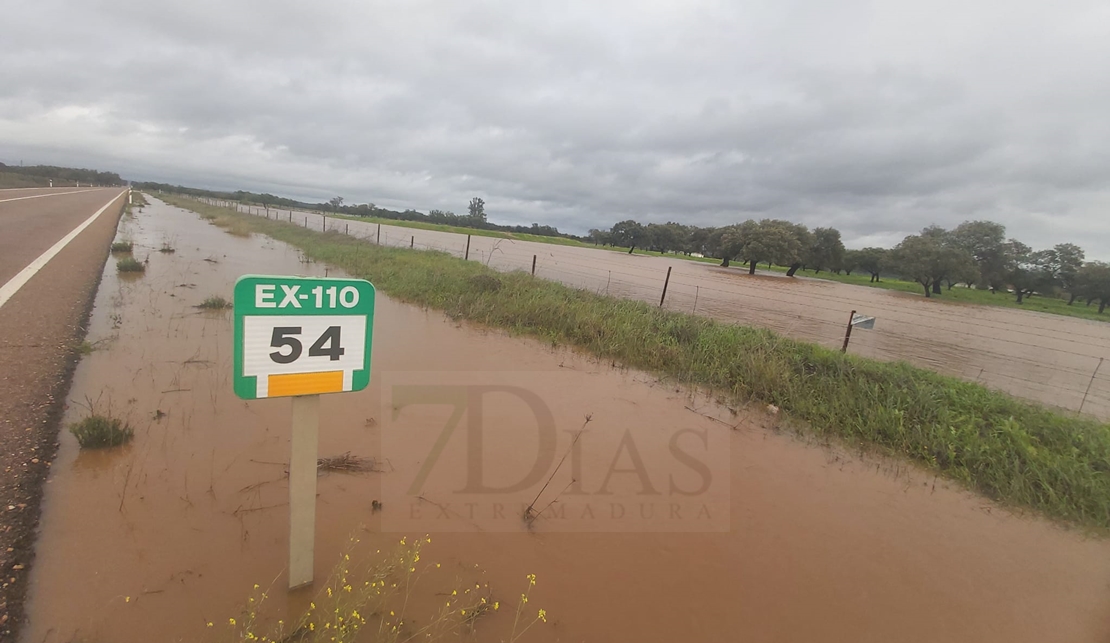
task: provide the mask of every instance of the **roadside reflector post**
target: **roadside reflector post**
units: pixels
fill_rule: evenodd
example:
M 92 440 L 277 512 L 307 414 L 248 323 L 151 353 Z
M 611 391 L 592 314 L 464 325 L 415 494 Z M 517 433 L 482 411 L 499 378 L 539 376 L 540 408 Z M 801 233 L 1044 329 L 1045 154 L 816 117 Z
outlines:
M 663 306 L 667 290 L 669 283 L 669 279 L 671 274 L 672 266 L 669 266 L 663 287 L 662 293 L 659 305 L 661 307 Z
M 244 401 L 292 396 L 289 474 L 289 533 L 288 583 L 290 590 L 313 582 L 314 574 L 318 445 L 321 395 L 365 390 L 370 380 L 375 298 L 375 286 L 365 280 L 256 275 L 245 275 L 235 283 L 233 310 L 233 390 Z
M 471 235 L 467 234 L 467 241 L 465 253 L 464 258 L 464 260 L 468 260 L 469 256 L 469 251 L 471 239 Z
M 533 258 L 531 270 L 531 274 L 534 278 L 535 274 L 537 257 L 534 253 Z
M 852 310 L 849 317 L 849 321 L 846 329 L 846 333 L 844 339 L 842 347 L 842 353 L 846 353 L 847 348 L 849 344 L 850 339 L 853 327 L 853 321 L 856 314 L 856 310 Z
M 292 430 L 289 475 L 289 535 L 289 588 L 293 589 L 312 583 L 314 574 L 314 553 L 319 417 L 319 395 L 296 396 L 292 400 Z

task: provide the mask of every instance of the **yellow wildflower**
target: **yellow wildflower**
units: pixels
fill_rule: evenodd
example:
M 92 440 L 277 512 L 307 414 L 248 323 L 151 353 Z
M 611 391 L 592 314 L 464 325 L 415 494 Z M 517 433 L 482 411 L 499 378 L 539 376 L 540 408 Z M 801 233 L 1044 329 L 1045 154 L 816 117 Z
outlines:
M 542 608 L 538 610 L 538 618 L 544 622 L 546 622 L 546 611 Z

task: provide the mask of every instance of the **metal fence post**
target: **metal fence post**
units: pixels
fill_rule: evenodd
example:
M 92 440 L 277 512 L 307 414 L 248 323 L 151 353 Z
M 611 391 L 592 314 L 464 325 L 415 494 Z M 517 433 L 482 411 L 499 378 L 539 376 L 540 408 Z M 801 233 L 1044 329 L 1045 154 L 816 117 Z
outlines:
M 1100 358 L 1099 362 L 1094 371 L 1089 382 L 1088 386 L 1086 390 L 1078 412 L 1081 414 L 1090 391 L 1094 381 L 1095 381 L 1097 374 L 1101 367 L 1105 359 L 1106 358 Z
M 665 280 L 660 301 L 659 306 L 662 307 L 664 302 L 667 290 L 669 284 L 669 280 L 671 273 L 672 267 L 668 266 L 667 274 Z
M 852 310 L 850 314 L 845 336 L 842 348 L 842 353 L 846 353 L 848 347 L 853 326 L 852 325 L 852 321 L 854 318 L 857 310 Z

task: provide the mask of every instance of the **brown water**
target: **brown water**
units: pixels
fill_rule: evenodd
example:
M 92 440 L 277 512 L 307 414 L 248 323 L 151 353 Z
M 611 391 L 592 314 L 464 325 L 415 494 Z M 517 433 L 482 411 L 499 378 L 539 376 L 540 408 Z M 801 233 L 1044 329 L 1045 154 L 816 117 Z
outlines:
M 1106 641 L 1110 635 L 1110 544 L 1011 513 L 909 467 L 801 442 L 773 430 L 775 417 L 753 410 L 731 411 L 698 395 L 571 353 L 464 325 L 378 295 L 371 388 L 359 393 L 323 397 L 320 455 L 354 454 L 378 458 L 382 473 L 324 475 L 318 482 L 317 578 L 325 578 L 351 533 L 384 548 L 403 535 L 433 535 L 423 558 L 443 564 L 421 581 L 411 611 L 426 614 L 455 583 L 488 582 L 495 598 L 512 607 L 530 572 L 539 578 L 529 605 L 546 609 L 551 621 L 528 632 L 527 641 Z M 282 572 L 286 561 L 289 400 L 240 401 L 231 394 L 230 313 L 203 313 L 192 307 L 211 294 L 230 297 L 233 280 L 245 272 L 322 275 L 325 266 L 300 263 L 297 251 L 265 238 L 233 238 L 186 212 L 156 204 L 125 224 L 150 266 L 144 278 L 122 282 L 108 269 L 97 300 L 89 339 L 104 347 L 81 361 L 70 396 L 69 420 L 80 418 L 86 403 L 128 418 L 138 429 L 132 445 L 112 451 L 81 454 L 68 433 L 51 469 L 24 641 L 217 641 L 205 624 L 236 616 L 255 583 L 270 586 L 274 615 L 304 607 L 305 592 L 286 597 Z M 487 386 L 479 415 L 473 399 L 438 455 L 435 448 L 456 407 L 427 405 L 474 393 Z M 480 640 L 503 640 L 511 627 L 511 609 L 480 619 Z M 536 507 L 547 509 L 529 528 L 520 516 L 552 473 Z M 509 487 L 529 476 L 538 460 L 541 475 L 520 489 L 483 491 L 473 486 Z M 561 469 L 555 467 L 579 430 L 585 431 Z M 165 240 L 178 250 L 169 256 L 155 251 Z M 466 450 L 479 437 L 480 457 Z
M 788 279 L 776 272 L 749 278 L 744 269 L 722 269 L 714 265 L 664 257 L 636 256 L 604 250 L 474 236 L 470 238 L 469 258 L 502 270 L 530 270 L 535 256 L 537 276 L 604 293 L 658 304 L 669 267 L 671 274 L 665 304 L 668 309 L 695 312 L 723 320 L 763 326 L 796 338 L 840 348 L 851 310 L 879 318 L 875 330 L 854 332 L 849 352 L 885 360 L 900 360 L 973 381 L 1042 403 L 1110 420 L 1110 363 L 1099 366 L 1101 358 L 1110 360 L 1110 324 L 1029 311 L 927 300 L 915 295 L 807 278 Z M 461 257 L 467 254 L 467 235 L 381 225 L 381 244 L 439 249 Z M 378 241 L 378 224 L 323 217 L 314 213 L 292 212 L 291 219 L 317 229 L 325 227 Z M 269 217 L 287 219 L 289 211 L 270 210 Z M 248 208 L 253 214 L 266 215 L 263 209 Z

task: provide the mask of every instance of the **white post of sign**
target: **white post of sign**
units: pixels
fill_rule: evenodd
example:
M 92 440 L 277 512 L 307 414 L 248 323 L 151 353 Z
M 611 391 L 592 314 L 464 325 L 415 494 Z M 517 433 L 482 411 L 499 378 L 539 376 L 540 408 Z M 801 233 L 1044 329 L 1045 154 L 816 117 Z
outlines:
M 320 395 L 364 390 L 369 386 L 375 291 L 372 284 L 364 280 L 245 275 L 236 281 L 234 300 L 233 388 L 237 396 L 245 400 L 292 397 L 292 412 L 289 472 L 289 538 L 288 583 L 290 590 L 313 583 Z
M 320 395 L 293 396 L 292 403 L 292 432 L 289 474 L 290 508 L 289 583 L 290 590 L 313 582 L 317 473 L 319 413 Z

